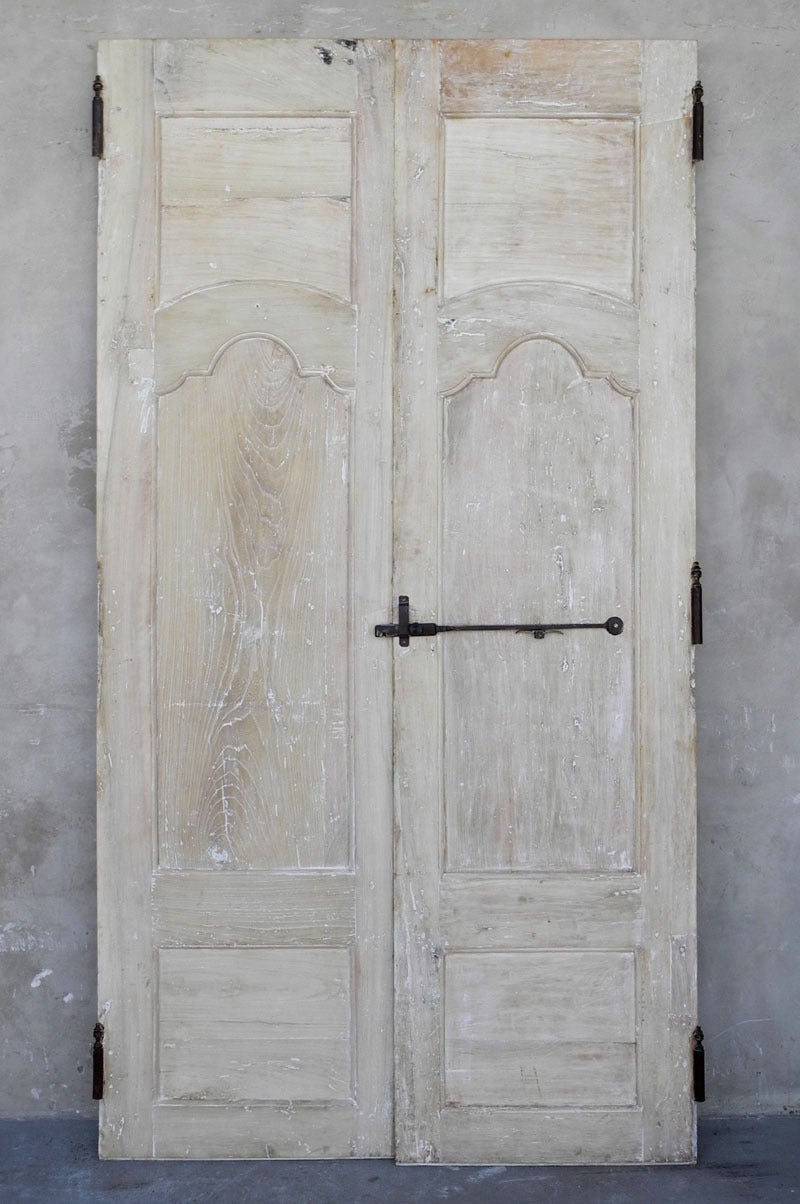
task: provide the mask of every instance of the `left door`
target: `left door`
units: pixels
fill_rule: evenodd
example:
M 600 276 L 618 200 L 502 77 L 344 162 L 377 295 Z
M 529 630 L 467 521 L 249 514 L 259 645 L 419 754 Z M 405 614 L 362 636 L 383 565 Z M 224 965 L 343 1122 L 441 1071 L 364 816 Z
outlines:
M 392 1153 L 391 876 L 391 668 L 371 632 L 391 608 L 391 365 L 393 133 L 393 58 L 389 42 L 129 42 L 100 44 L 107 128 L 100 180 L 98 348 L 98 468 L 101 668 L 98 760 L 99 1002 L 105 1033 L 105 1088 L 99 1148 L 104 1157 L 388 1156 Z

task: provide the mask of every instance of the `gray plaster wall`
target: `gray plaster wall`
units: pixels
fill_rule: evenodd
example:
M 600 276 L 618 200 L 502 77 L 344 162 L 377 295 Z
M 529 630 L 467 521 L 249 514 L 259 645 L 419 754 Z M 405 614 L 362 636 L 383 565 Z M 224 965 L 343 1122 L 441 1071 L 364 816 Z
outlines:
M 95 701 L 94 376 L 96 166 L 90 156 L 88 124 L 96 42 L 101 37 L 303 36 L 697 38 L 707 101 L 707 161 L 698 168 L 698 544 L 706 590 L 706 643 L 698 654 L 700 946 L 700 1016 L 707 1035 L 710 1113 L 777 1112 L 798 1108 L 800 748 L 800 461 L 798 373 L 800 5 L 792 0 L 582 0 L 380 0 L 348 4 L 294 0 L 173 0 L 165 7 L 153 0 L 6 0 L 0 50 L 1 178 L 0 611 L 2 618 L 0 835 L 0 1114 L 92 1113 L 87 1056 L 95 1014 L 94 705 Z

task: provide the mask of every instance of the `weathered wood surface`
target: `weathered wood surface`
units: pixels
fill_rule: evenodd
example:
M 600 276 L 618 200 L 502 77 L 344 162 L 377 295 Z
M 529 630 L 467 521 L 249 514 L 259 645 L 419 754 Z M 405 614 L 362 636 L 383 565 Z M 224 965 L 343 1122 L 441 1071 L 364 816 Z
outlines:
M 439 535 L 434 500 L 438 495 L 441 418 L 436 391 L 436 349 L 439 171 L 438 142 L 438 51 L 432 42 L 405 42 L 397 46 L 395 209 L 395 368 L 394 595 L 409 594 L 417 619 L 434 619 L 439 609 Z M 441 823 L 438 803 L 441 774 L 438 647 L 435 640 L 415 639 L 407 650 L 392 640 L 394 661 L 395 965 L 395 1113 L 396 1154 L 399 1161 L 439 1161 L 439 1122 L 442 1106 L 442 1048 L 441 1013 L 443 966 L 439 946 L 438 888 Z
M 108 1087 L 102 1151 L 109 1156 L 387 1156 L 391 1151 L 391 669 L 377 653 L 371 631 L 389 599 L 391 551 L 391 346 L 393 163 L 393 57 L 390 43 L 360 43 L 357 49 L 310 43 L 117 43 L 105 52 L 106 91 L 115 104 L 106 172 L 113 204 L 101 224 L 101 323 L 100 426 L 106 643 L 100 745 L 102 866 L 101 975 L 109 1002 Z M 355 505 L 355 481 L 373 504 Z M 236 1101 L 258 1109 L 258 1127 Z M 116 1026 L 116 1008 L 131 1005 Z
M 509 281 L 552 280 L 598 290 L 626 301 L 632 300 L 635 246 L 630 234 L 635 203 L 635 126 L 631 120 L 567 119 L 526 120 L 477 116 L 469 120 L 449 120 L 444 123 L 443 292 L 446 297 Z
M 521 343 L 506 357 L 495 380 L 477 380 L 444 401 L 441 501 L 442 537 L 441 604 L 446 623 L 604 622 L 611 614 L 633 620 L 632 524 L 635 477 L 632 403 L 604 381 L 587 381 L 569 351 L 549 338 Z M 455 633 L 442 639 L 444 782 L 447 869 L 612 870 L 632 869 L 636 848 L 632 638 L 588 631 L 549 636 L 544 642 L 512 633 Z
M 463 115 L 499 113 L 521 116 L 564 116 L 572 114 L 639 114 L 641 102 L 641 41 L 547 39 L 539 40 L 443 41 L 442 46 L 442 112 Z
M 223 1101 L 352 1099 L 351 957 L 346 949 L 230 949 L 162 949 L 159 958 L 159 1093 L 161 1098 Z
M 267 338 L 239 340 L 227 350 L 211 377 L 191 378 L 159 403 L 157 641 L 158 687 L 160 864 L 166 868 L 331 868 L 349 865 L 352 813 L 349 775 L 347 662 L 340 651 L 347 646 L 349 411 L 347 399 L 318 378 L 299 379 L 292 356 Z
M 408 1161 L 503 1162 L 689 1161 L 694 1155 L 688 1036 L 695 1021 L 694 792 L 688 594 L 693 547 L 693 200 L 688 111 L 697 62 L 694 44 L 623 42 L 323 42 L 107 43 L 100 49 L 109 123 L 100 183 L 98 437 L 101 681 L 99 744 L 100 1005 L 107 1028 L 107 1095 L 101 1115 L 101 1152 L 107 1157 L 387 1157 Z M 410 593 L 415 620 L 625 620 L 625 634 L 417 638 L 407 650 L 372 636 L 399 593 Z
M 101 43 L 97 67 L 105 83 L 106 149 L 99 176 L 97 391 L 98 403 L 98 464 L 99 668 L 97 758 L 98 782 L 97 843 L 98 873 L 98 1012 L 105 1029 L 105 1095 L 100 1107 L 100 1152 L 103 1157 L 152 1157 L 153 1052 L 155 1040 L 149 895 L 154 856 L 155 802 L 154 781 L 155 754 L 151 716 L 155 480 L 155 421 L 153 387 L 152 313 L 155 278 L 156 197 L 151 44 L 139 42 Z
M 539 952 L 450 954 L 446 959 L 445 1055 L 444 1067 L 446 1103 L 453 1105 L 495 1105 L 549 1108 L 632 1106 L 636 1104 L 636 1018 L 634 956 L 632 952 Z
M 696 1159 L 695 1108 L 691 1099 L 690 1033 L 696 1022 L 696 806 L 695 731 L 690 620 L 690 569 L 695 556 L 695 336 L 694 179 L 692 170 L 690 104 L 683 81 L 697 79 L 697 45 L 685 42 L 646 42 L 643 62 L 641 363 L 639 491 L 639 633 L 640 693 L 641 855 L 647 923 L 642 960 L 642 1043 L 643 1161 L 689 1161 Z M 671 947 L 675 936 L 686 945 L 690 965 L 680 978 L 684 995 L 679 1005 L 672 996 Z
M 685 1161 L 692 1158 L 694 1117 L 688 1103 L 688 1026 L 694 1008 L 693 817 L 689 642 L 685 613 L 693 540 L 691 469 L 693 385 L 692 198 L 687 113 L 694 73 L 693 46 L 681 43 L 441 43 L 440 59 L 421 43 L 405 46 L 397 85 L 411 136 L 398 137 L 399 366 L 409 384 L 397 393 L 397 591 L 410 594 L 414 618 L 448 623 L 598 621 L 620 613 L 625 633 L 569 632 L 537 641 L 521 635 L 448 635 L 395 652 L 398 843 L 398 1154 L 411 1161 Z M 440 122 L 420 116 L 441 69 Z M 431 297 L 439 298 L 437 345 L 427 336 Z M 417 232 L 411 244 L 405 213 L 414 211 Z

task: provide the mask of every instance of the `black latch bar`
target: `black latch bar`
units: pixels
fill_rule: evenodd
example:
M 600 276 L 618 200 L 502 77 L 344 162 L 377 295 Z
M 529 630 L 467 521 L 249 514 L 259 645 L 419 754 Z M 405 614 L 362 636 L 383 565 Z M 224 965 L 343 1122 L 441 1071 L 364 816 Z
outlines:
M 623 620 L 617 616 L 613 616 L 602 622 L 535 624 L 491 624 L 457 625 L 410 622 L 409 596 L 401 595 L 398 600 L 398 624 L 376 624 L 374 631 L 376 637 L 398 638 L 401 647 L 408 647 L 410 637 L 428 637 L 450 632 L 479 632 L 512 631 L 516 633 L 530 633 L 537 639 L 543 639 L 548 632 L 562 632 L 567 630 L 584 629 L 606 630 L 610 634 L 616 636 L 621 634 L 624 628 Z

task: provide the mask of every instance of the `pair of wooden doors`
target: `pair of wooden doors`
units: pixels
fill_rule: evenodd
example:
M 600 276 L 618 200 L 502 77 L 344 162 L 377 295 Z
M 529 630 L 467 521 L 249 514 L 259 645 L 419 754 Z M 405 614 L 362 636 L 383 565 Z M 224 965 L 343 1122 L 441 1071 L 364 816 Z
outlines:
M 104 42 L 99 52 L 106 107 L 99 246 L 99 514 L 101 654 L 99 762 L 99 1006 L 106 1039 L 100 1151 L 106 1157 L 391 1157 L 414 1162 L 688 1162 L 695 1151 L 689 1043 L 695 1019 L 694 784 L 689 588 L 693 557 L 694 263 L 689 107 L 696 48 L 688 42 L 322 42 Z M 397 596 L 408 596 L 411 623 L 563 625 L 556 631 L 473 631 L 376 638 L 375 626 L 397 622 Z

